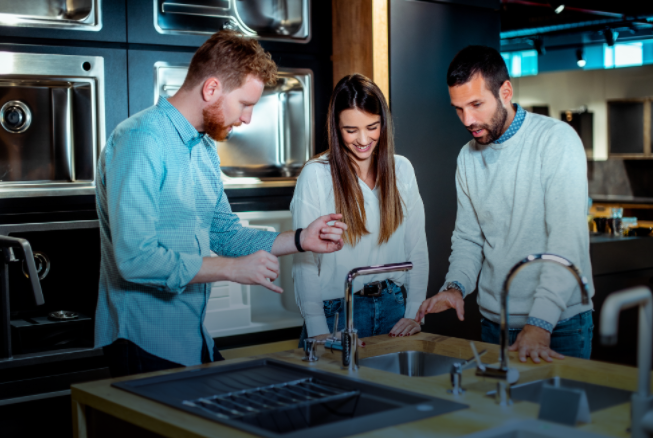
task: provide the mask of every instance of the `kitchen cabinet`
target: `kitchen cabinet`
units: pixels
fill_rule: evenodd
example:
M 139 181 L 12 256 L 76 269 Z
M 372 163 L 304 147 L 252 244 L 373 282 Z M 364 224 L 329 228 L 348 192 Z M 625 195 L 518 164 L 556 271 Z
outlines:
M 607 102 L 608 110 L 608 149 L 610 158 L 641 159 L 653 159 L 653 114 L 651 108 L 653 99 L 648 98 L 644 99 L 631 99 L 611 100 Z

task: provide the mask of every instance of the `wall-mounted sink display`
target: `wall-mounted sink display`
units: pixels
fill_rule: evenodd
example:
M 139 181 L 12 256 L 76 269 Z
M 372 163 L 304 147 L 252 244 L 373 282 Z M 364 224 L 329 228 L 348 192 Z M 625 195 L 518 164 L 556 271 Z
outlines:
M 417 351 L 405 351 L 360 359 L 360 365 L 380 370 L 412 377 L 425 377 L 441 375 L 449 373 L 453 364 L 459 362 L 463 362 L 463 359 L 456 358 L 432 353 L 428 353 Z
M 178 372 L 161 376 L 113 383 L 117 387 L 190 413 L 263 437 L 289 437 L 336 438 L 419 420 L 467 408 L 464 404 L 410 392 L 274 360 L 266 359 Z
M 99 31 L 102 27 L 100 0 L 0 0 L 0 25 L 24 27 L 45 27 L 78 30 Z
M 314 153 L 313 115 L 312 104 L 312 72 L 307 69 L 283 69 L 279 71 L 277 84 L 273 86 L 266 86 L 263 95 L 254 108 L 251 123 L 235 127 L 226 141 L 216 143 L 223 173 L 230 177 L 252 177 L 265 178 L 296 177 L 305 163 Z M 187 72 L 187 66 L 176 66 L 161 62 L 156 62 L 155 67 L 154 102 L 158 101 L 159 96 L 170 97 L 181 87 Z
M 94 193 L 95 164 L 104 136 L 104 61 L 101 57 L 17 53 L 0 52 L 0 198 Z
M 212 34 L 222 29 L 227 28 L 238 30 L 246 35 L 268 40 L 288 40 L 307 43 L 310 38 L 309 19 L 309 0 L 303 0 L 154 0 L 156 13 L 155 20 L 155 27 L 158 32 L 164 34 Z

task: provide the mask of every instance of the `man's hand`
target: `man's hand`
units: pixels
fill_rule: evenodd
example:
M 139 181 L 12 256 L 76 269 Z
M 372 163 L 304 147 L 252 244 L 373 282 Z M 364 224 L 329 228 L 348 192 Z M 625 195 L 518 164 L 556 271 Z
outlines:
M 284 290 L 272 283 L 279 276 L 279 262 L 277 257 L 263 250 L 260 250 L 247 256 L 236 258 L 223 258 L 227 265 L 225 268 L 227 273 L 227 280 L 242 284 L 253 285 L 260 285 L 269 289 L 277 293 L 282 293 Z
M 423 302 L 414 321 L 421 322 L 425 315 L 431 313 L 439 313 L 452 308 L 456 309 L 457 316 L 460 321 L 464 321 L 464 302 L 462 294 L 458 289 L 449 289 L 440 292 Z
M 540 356 L 547 362 L 552 362 L 552 358 L 560 359 L 564 359 L 564 356 L 550 349 L 550 333 L 542 328 L 527 324 L 519 334 L 516 339 L 515 343 L 509 347 L 509 351 L 519 351 L 519 358 L 521 362 L 526 362 L 529 355 L 534 363 L 540 363 Z
M 394 337 L 398 337 L 409 336 L 421 332 L 421 327 L 420 323 L 412 319 L 406 318 L 401 318 L 395 325 L 390 332 L 388 336 Z
M 306 227 L 300 234 L 300 244 L 305 251 L 310 251 L 318 253 L 330 253 L 340 250 L 344 245 L 342 234 L 347 228 L 346 223 L 336 221 L 342 218 L 342 214 L 331 214 L 329 215 L 321 216 Z M 333 225 L 326 224 L 333 221 Z

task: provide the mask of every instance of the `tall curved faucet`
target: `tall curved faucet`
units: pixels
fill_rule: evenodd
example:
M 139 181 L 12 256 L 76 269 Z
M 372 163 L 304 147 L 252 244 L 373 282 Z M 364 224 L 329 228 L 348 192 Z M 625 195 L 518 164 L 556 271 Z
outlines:
M 508 292 L 511 284 L 514 278 L 526 265 L 536 262 L 551 262 L 559 264 L 571 272 L 577 281 L 581 289 L 582 300 L 582 304 L 590 304 L 590 293 L 588 281 L 582 274 L 580 270 L 569 260 L 561 256 L 553 254 L 544 253 L 530 255 L 525 258 L 515 265 L 510 271 L 505 280 L 501 296 L 501 303 L 500 324 L 501 328 L 500 343 L 500 368 L 506 372 L 509 366 L 508 351 L 509 328 L 507 308 L 508 300 Z
M 407 271 L 413 268 L 412 262 L 404 262 L 391 264 L 354 268 L 347 275 L 345 283 L 345 329 L 342 333 L 342 367 L 351 370 L 358 370 L 357 331 L 354 326 L 354 312 L 353 281 L 358 276 L 399 271 Z

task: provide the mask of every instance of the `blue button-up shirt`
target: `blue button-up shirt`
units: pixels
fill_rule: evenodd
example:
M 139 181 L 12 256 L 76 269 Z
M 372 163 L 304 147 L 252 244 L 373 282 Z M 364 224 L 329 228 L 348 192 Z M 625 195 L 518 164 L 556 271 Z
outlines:
M 157 105 L 141 112 L 121 123 L 111 135 L 98 160 L 96 199 L 101 229 L 101 264 L 99 294 L 95 325 L 95 346 L 106 346 L 119 338 L 130 340 L 151 354 L 187 366 L 200 364 L 203 343 L 207 344 L 209 354 L 213 353 L 213 341 L 203 324 L 211 285 L 189 283 L 199 271 L 204 257 L 209 257 L 211 250 L 221 256 L 232 257 L 244 256 L 260 250 L 270 251 L 277 234 L 242 227 L 237 216 L 232 213 L 221 181 L 219 160 L 213 140 L 197 131 L 174 106 L 162 97 Z

